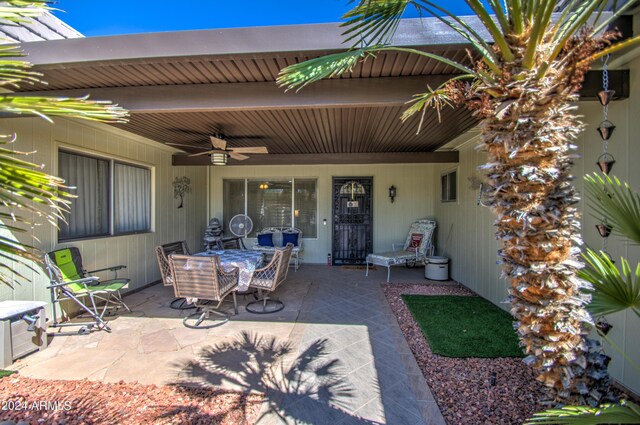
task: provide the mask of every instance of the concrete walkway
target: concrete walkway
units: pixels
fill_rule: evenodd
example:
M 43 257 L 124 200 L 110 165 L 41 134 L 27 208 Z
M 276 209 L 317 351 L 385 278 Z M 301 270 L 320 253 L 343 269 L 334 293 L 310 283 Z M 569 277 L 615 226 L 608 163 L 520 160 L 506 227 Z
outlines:
M 112 333 L 98 332 L 83 336 L 54 336 L 46 350 L 27 357 L 13 366 L 26 376 L 47 379 L 87 379 L 107 382 L 130 381 L 153 384 L 175 383 L 264 392 L 267 396 L 259 424 L 379 424 L 408 425 L 445 423 L 382 292 L 380 285 L 386 278 L 386 270 L 377 270 L 365 279 L 364 271 L 334 267 L 305 265 L 297 272 L 290 271 L 288 280 L 274 295 L 287 305 L 280 313 L 257 316 L 246 312 L 243 306 L 248 300 L 239 299 L 241 313 L 222 326 L 208 330 L 192 330 L 181 325 L 185 312 L 168 309 L 173 294 L 170 289 L 158 285 L 124 298 L 135 313 L 114 317 L 110 322 Z M 393 275 L 396 282 L 425 282 L 421 269 L 394 268 Z

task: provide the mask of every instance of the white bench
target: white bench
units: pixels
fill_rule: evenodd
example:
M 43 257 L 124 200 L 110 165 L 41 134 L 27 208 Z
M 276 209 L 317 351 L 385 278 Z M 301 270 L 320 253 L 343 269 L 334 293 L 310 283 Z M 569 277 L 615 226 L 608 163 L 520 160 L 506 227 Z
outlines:
M 259 232 L 256 243 L 250 248 L 253 250 L 259 251 L 272 256 L 275 252 L 276 248 L 281 248 L 288 243 L 292 243 L 294 246 L 292 253 L 292 258 L 294 261 L 294 267 L 296 272 L 299 267 L 299 253 L 303 251 L 302 242 L 302 234 L 301 229 L 289 227 L 268 227 Z

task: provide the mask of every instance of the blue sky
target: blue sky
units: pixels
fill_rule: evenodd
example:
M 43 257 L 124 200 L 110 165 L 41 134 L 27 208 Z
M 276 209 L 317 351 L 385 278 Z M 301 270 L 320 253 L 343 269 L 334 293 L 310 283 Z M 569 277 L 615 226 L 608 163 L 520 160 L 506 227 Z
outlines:
M 111 35 L 150 32 L 274 25 L 331 22 L 336 22 L 350 7 L 347 0 L 321 0 L 317 1 L 299 0 L 246 0 L 242 1 L 196 0 L 181 2 L 161 0 L 152 1 L 144 0 L 113 0 L 105 2 L 97 2 L 90 0 L 59 0 L 55 6 L 63 11 L 54 13 L 61 19 L 82 33 L 87 36 Z M 444 0 L 439 2 L 453 12 L 459 14 L 471 14 L 462 0 Z M 409 16 L 418 16 L 415 12 Z

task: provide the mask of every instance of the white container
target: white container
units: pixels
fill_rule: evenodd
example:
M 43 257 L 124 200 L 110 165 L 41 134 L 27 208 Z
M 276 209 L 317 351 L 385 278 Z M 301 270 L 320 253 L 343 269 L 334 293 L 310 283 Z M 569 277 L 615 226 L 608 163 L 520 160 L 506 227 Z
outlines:
M 445 281 L 449 279 L 449 258 L 445 257 L 435 256 L 430 257 L 426 257 L 427 262 L 425 268 L 425 278 L 431 280 L 441 281 Z

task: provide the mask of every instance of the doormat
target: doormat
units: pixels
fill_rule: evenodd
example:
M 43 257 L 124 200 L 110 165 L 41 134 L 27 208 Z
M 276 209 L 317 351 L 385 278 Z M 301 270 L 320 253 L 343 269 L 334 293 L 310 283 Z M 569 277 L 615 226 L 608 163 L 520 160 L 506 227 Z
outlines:
M 368 268 L 364 265 L 343 265 L 345 266 L 339 266 L 343 269 L 348 270 L 365 270 Z M 369 268 L 369 270 L 376 270 L 376 266 L 372 265 L 370 265 Z

